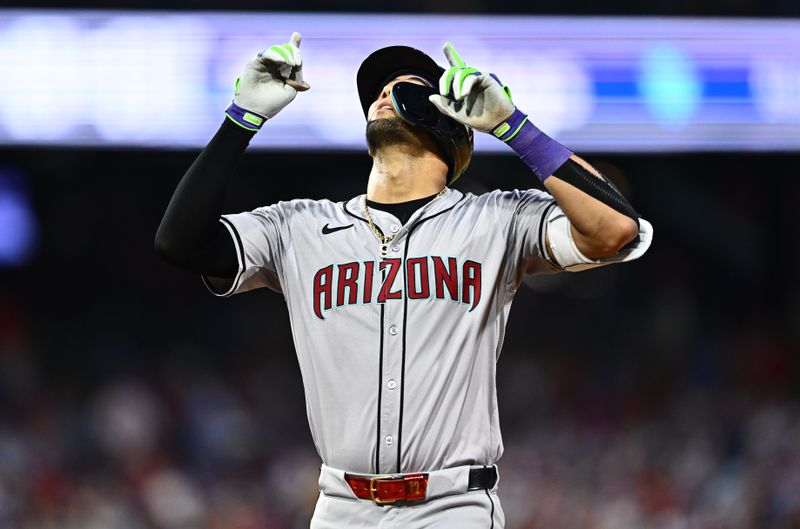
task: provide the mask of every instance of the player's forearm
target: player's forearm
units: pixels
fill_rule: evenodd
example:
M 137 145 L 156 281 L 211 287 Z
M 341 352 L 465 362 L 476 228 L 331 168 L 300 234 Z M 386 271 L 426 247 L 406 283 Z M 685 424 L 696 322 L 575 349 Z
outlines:
M 157 232 L 155 242 L 157 253 L 168 262 L 189 270 L 215 275 L 234 275 L 237 267 L 237 258 L 229 235 L 219 220 L 224 208 L 227 186 L 254 133 L 243 129 L 226 119 L 214 137 L 183 176 L 174 193 Z
M 637 223 L 630 217 L 618 211 L 571 184 L 561 179 L 557 172 L 544 181 L 544 185 L 553 196 L 570 221 L 573 237 L 578 248 L 588 258 L 599 258 L 613 255 L 637 237 L 638 231 Z M 590 172 L 596 178 L 604 179 L 592 166 L 576 155 L 572 155 L 571 160 Z

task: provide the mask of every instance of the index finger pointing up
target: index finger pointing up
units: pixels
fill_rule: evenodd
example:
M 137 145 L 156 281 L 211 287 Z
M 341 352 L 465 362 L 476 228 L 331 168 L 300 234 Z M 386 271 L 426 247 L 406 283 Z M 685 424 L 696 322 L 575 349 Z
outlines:
M 293 32 L 290 39 L 290 44 L 295 47 L 299 48 L 302 38 L 301 34 L 297 32 Z
M 458 54 L 455 49 L 450 42 L 446 42 L 443 47 L 444 53 L 450 65 L 451 66 L 462 67 L 462 68 L 466 66 L 465 62 L 461 58 Z

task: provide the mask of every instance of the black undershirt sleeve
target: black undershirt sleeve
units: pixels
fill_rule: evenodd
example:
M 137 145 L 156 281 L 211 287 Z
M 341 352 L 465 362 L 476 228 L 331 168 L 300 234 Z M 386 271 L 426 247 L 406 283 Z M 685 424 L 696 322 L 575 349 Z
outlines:
M 228 183 L 233 176 L 240 160 L 254 134 L 225 119 L 218 131 L 187 171 L 176 188 L 156 234 L 155 243 L 156 253 L 166 261 L 185 270 L 216 277 L 234 278 L 238 270 L 238 261 L 234 243 L 228 231 L 219 220 L 224 207 Z

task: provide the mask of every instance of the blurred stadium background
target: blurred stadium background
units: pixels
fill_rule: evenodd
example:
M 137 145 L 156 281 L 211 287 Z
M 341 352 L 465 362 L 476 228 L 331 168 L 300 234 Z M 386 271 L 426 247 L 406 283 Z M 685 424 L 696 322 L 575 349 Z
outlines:
M 233 79 L 259 44 L 288 39 L 290 25 L 304 26 L 309 91 L 266 127 L 242 163 L 229 195 L 229 212 L 295 197 L 346 199 L 363 191 L 370 164 L 361 140 L 353 77 L 359 57 L 392 37 L 435 54 L 442 40 L 451 39 L 466 58 L 485 65 L 493 30 L 514 27 L 501 37 L 516 43 L 497 71 L 564 142 L 581 151 L 620 186 L 656 228 L 654 247 L 637 263 L 577 274 L 533 278 L 517 294 L 497 378 L 504 443 L 500 489 L 509 529 L 800 529 L 800 219 L 800 20 L 800 3 L 776 0 L 528 1 L 443 0 L 398 4 L 304 0 L 291 6 L 247 0 L 175 2 L 89 0 L 66 9 L 62 2 L 23 2 L 0 11 L 0 527 L 12 529 L 290 529 L 306 527 L 317 495 L 318 460 L 307 428 L 303 394 L 283 299 L 264 290 L 218 301 L 194 278 L 157 260 L 152 239 L 175 184 L 221 119 Z M 458 188 L 471 191 L 532 186 L 521 162 L 484 142 Z M 313 63 L 335 41 L 342 58 Z M 437 35 L 446 24 L 461 28 L 456 34 Z M 359 15 L 384 14 L 365 25 Z

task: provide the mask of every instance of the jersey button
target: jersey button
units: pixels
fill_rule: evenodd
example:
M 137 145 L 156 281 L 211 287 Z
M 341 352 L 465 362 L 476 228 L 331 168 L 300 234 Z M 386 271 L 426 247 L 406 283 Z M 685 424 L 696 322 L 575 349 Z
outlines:
M 398 331 L 397 327 L 393 325 L 389 327 L 389 333 L 394 336 L 395 335 L 397 335 Z
M 391 247 L 391 250 L 394 252 L 398 252 L 400 251 L 400 247 L 396 245 L 395 245 Z
M 391 435 L 387 435 L 384 440 L 386 445 L 392 445 L 393 441 L 393 437 Z
M 386 386 L 387 384 L 388 389 L 392 390 L 396 388 L 397 386 L 397 384 L 395 380 L 394 379 L 390 379 L 391 380 L 388 380 Z
M 400 226 L 395 224 L 392 224 L 390 227 L 390 231 L 393 233 L 397 233 L 400 229 Z

